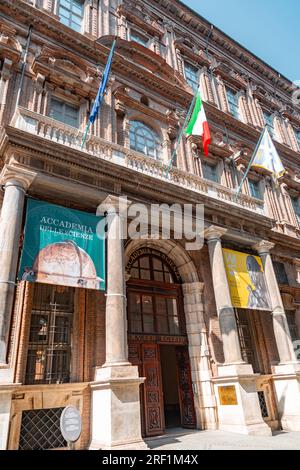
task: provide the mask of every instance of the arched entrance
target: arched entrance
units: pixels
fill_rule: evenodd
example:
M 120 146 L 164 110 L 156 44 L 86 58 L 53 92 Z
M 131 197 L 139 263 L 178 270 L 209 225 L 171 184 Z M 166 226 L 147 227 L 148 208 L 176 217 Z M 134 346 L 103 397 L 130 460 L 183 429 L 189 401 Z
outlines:
M 142 428 L 144 436 L 152 436 L 164 433 L 165 429 L 171 427 L 177 427 L 196 428 L 196 420 L 188 345 L 183 304 L 182 281 L 180 274 L 172 260 L 166 254 L 151 247 L 143 247 L 132 252 L 128 260 L 126 269 L 128 274 L 127 291 L 129 361 L 138 366 L 141 377 L 146 377 L 145 383 L 141 388 Z

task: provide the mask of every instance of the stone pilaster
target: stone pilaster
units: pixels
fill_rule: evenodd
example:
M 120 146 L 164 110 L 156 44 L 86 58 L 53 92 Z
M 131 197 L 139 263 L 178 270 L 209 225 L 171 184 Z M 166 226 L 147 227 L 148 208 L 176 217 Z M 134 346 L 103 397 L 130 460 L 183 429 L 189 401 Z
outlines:
M 0 363 L 2 366 L 0 369 L 0 382 L 6 380 L 3 376 L 4 369 L 8 367 L 6 362 L 7 358 L 8 339 L 12 312 L 14 299 L 17 266 L 19 251 L 20 235 L 23 216 L 24 201 L 26 192 L 36 175 L 30 171 L 16 169 L 6 166 L 1 173 L 0 180 L 4 187 L 5 192 L 2 206 L 0 226 L 0 261 L 1 265 L 0 288 Z
M 139 377 L 137 366 L 132 366 L 128 361 L 125 280 L 123 227 L 123 211 L 127 211 L 127 203 L 123 201 L 119 205 L 119 198 L 109 195 L 101 205 L 101 209 L 107 213 L 107 271 L 106 330 L 106 360 L 104 366 L 96 369 L 95 382 L 91 383 L 92 393 L 92 436 L 91 449 L 103 449 L 129 447 L 142 448 L 146 446 L 141 437 L 141 430 L 139 388 L 144 379 Z
M 194 400 L 197 419 L 197 426 L 201 429 L 217 429 L 217 411 L 213 385 L 207 334 L 206 326 L 204 321 L 203 308 L 203 294 L 204 284 L 199 282 L 187 283 L 182 286 L 184 299 L 184 308 L 187 332 L 189 341 L 189 353 L 191 365 L 192 380 L 194 385 Z
M 254 247 L 258 252 L 262 260 L 264 268 L 266 283 L 269 291 L 273 318 L 274 333 L 280 360 L 279 364 L 273 367 L 273 377 L 274 387 L 277 399 L 278 412 L 282 429 L 289 431 L 300 431 L 300 363 L 296 358 L 285 312 L 273 266 L 270 251 L 275 245 L 267 241 L 262 241 Z
M 12 65 L 13 65 L 12 61 L 6 58 L 5 58 L 3 63 L 1 76 L 0 83 L 0 123 L 1 125 L 3 119 L 5 106 L 7 101 L 7 93 L 10 80 L 10 79 L 12 75 Z

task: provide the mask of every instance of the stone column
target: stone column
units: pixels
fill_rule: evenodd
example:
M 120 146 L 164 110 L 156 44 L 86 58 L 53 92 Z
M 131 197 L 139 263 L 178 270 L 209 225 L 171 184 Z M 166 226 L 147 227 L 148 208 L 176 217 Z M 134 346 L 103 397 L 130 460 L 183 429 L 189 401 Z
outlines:
M 273 379 L 277 402 L 278 412 L 282 429 L 289 431 L 300 431 L 300 363 L 296 358 L 283 305 L 271 258 L 270 251 L 275 245 L 263 240 L 254 247 L 260 255 L 264 267 L 266 283 L 269 291 L 272 311 L 275 338 L 280 359 L 280 363 L 276 366 L 273 366 Z
M 106 358 L 105 367 L 120 365 L 129 365 L 128 359 L 127 336 L 126 304 L 125 287 L 124 245 L 122 215 L 119 210 L 115 205 L 112 197 L 108 202 L 113 201 L 113 204 L 107 206 L 107 225 L 108 229 L 107 246 L 107 254 L 108 258 L 107 267 L 106 322 Z
M 8 367 L 6 362 L 7 356 L 8 339 L 14 299 L 16 275 L 19 251 L 20 235 L 23 216 L 24 203 L 26 191 L 36 175 L 29 172 L 9 170 L 6 166 L 1 175 L 0 180 L 4 186 L 5 191 L 1 213 L 0 226 L 0 263 L 1 267 L 0 284 L 0 365 L 3 368 Z M 0 382 L 1 380 L 1 369 L 0 371 Z
M 124 248 L 124 242 L 122 234 L 123 228 L 123 216 L 127 210 L 127 200 L 119 203 L 120 199 L 114 196 L 109 196 L 100 206 L 102 212 L 107 212 L 107 266 L 106 323 L 106 360 L 103 366 L 96 369 L 95 380 L 91 385 L 92 391 L 92 436 L 91 449 L 106 449 L 127 448 L 141 449 L 146 447 L 141 437 L 141 429 L 139 387 L 145 378 L 139 378 L 138 367 L 131 365 L 128 361 L 127 334 L 125 283 Z
M 211 225 L 204 233 L 208 243 L 215 298 L 222 336 L 225 365 L 218 365 L 218 376 L 213 379 L 215 387 L 215 393 L 218 411 L 219 429 L 232 432 L 253 435 L 271 435 L 271 430 L 263 420 L 258 398 L 256 383 L 256 377 L 250 364 L 246 364 L 242 359 L 238 332 L 235 315 L 231 300 L 221 245 L 221 238 L 228 230 Z
M 219 227 L 212 226 L 205 230 L 205 238 L 207 239 L 214 287 L 215 298 L 223 343 L 224 356 L 226 364 L 240 364 L 244 362 L 242 358 L 239 339 L 238 332 L 234 310 L 232 306 L 230 294 L 223 257 L 221 241 L 221 237 L 225 234 L 227 230 Z
M 273 318 L 274 333 L 280 360 L 280 364 L 295 363 L 296 359 L 286 316 L 279 288 L 274 270 L 270 251 L 274 246 L 274 244 L 267 241 L 262 241 L 253 247 L 261 257 L 264 268 L 265 278 L 269 293 Z

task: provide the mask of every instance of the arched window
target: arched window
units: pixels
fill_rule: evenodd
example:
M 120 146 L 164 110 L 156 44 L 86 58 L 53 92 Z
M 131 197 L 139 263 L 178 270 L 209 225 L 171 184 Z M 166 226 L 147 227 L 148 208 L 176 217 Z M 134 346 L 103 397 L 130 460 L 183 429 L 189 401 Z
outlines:
M 131 267 L 130 274 L 130 279 L 127 283 L 128 317 L 128 325 L 129 333 L 133 333 L 179 335 L 186 334 L 182 312 L 181 287 L 177 277 L 170 266 L 158 256 L 152 255 L 146 255 L 138 258 Z
M 161 148 L 162 148 L 160 140 L 156 132 L 142 122 L 138 121 L 130 121 L 130 148 L 139 152 L 141 152 L 148 156 L 153 157 L 159 159 L 161 156 Z

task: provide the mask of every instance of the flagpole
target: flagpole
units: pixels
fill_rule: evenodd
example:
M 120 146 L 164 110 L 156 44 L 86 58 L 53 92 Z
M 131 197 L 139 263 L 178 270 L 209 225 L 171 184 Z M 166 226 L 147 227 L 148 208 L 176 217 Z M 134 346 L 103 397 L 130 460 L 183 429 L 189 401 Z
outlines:
M 170 171 L 178 149 L 182 139 L 184 131 L 187 126 L 190 116 L 194 107 L 199 89 L 199 87 L 198 87 L 196 92 L 193 97 L 183 125 L 179 134 L 176 145 L 172 153 L 171 159 L 164 176 L 168 177 Z
M 246 171 L 244 175 L 236 193 L 236 201 L 237 199 L 239 194 L 247 177 L 254 160 L 261 142 L 267 125 L 265 125 L 258 142 L 255 149 L 248 166 Z
M 86 142 L 87 137 L 90 127 L 91 123 L 89 119 L 88 122 L 86 126 L 85 132 L 83 138 L 81 146 L 81 150 L 82 150 Z
M 101 105 L 104 94 L 107 81 L 109 77 L 112 61 L 115 48 L 117 40 L 117 36 L 115 36 L 114 39 L 113 43 L 111 47 L 107 62 L 103 73 L 100 85 L 96 98 L 96 101 L 100 92 L 100 89 L 103 84 L 103 79 L 105 83 L 105 84 L 101 94 L 99 96 L 101 98 L 100 103 L 98 106 L 98 109 L 96 114 L 98 113 Z M 86 142 L 89 130 L 90 130 L 91 123 L 94 122 L 96 115 L 95 116 L 92 122 L 91 120 L 91 114 L 88 120 L 83 138 L 81 145 L 81 151 Z M 95 107 L 95 103 L 94 101 L 94 105 Z

